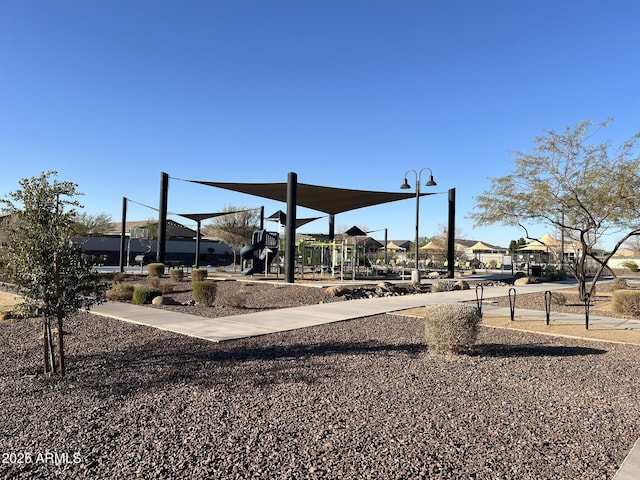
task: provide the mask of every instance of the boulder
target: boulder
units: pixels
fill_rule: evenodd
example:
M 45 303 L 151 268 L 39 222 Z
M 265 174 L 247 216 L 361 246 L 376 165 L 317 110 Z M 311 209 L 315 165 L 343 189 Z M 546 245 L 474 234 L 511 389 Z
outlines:
M 331 286 L 326 289 L 326 293 L 331 296 L 340 297 L 344 296 L 348 291 L 348 289 L 344 287 L 338 286 Z
M 155 305 L 163 305 L 165 304 L 164 297 L 162 296 L 157 296 L 152 299 L 152 304 Z

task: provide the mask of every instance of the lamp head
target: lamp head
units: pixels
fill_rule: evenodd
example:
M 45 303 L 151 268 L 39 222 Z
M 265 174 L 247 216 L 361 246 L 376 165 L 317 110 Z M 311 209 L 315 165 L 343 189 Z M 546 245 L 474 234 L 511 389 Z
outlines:
M 410 189 L 411 187 L 408 183 L 406 176 L 404 179 L 404 183 L 400 186 L 400 189 Z
M 429 179 L 426 184 L 426 186 L 436 186 L 437 184 L 434 179 L 433 175 L 430 175 Z

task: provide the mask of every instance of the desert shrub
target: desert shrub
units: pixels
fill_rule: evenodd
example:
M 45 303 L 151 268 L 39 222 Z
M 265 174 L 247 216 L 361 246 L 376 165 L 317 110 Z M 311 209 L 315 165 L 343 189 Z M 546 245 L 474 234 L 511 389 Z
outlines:
M 193 282 L 200 281 L 204 281 L 207 277 L 208 271 L 205 269 L 193 269 L 191 273 L 191 278 Z
M 226 296 L 224 301 L 224 305 L 229 307 L 242 308 L 246 307 L 249 291 L 244 287 Z M 348 290 L 344 289 L 342 290 L 334 290 L 335 296 L 342 296 L 346 294 Z M 339 289 L 342 287 L 336 287 Z
M 217 289 L 217 283 L 213 281 L 208 281 L 193 281 L 193 294 L 196 304 L 210 307 L 214 305 Z
M 458 353 L 467 349 L 475 343 L 482 317 L 477 307 L 470 304 L 455 303 L 430 306 L 426 307 L 425 318 L 425 339 L 430 351 L 438 353 Z
M 184 277 L 184 273 L 182 269 L 178 268 L 174 268 L 169 271 L 170 279 L 174 282 L 178 283 L 182 281 Z
M 157 288 L 161 291 L 163 295 L 173 293 L 174 291 L 175 284 L 172 282 L 160 282 L 158 286 L 155 288 Z
M 142 286 L 134 289 L 132 300 L 132 303 L 140 305 L 145 304 L 151 304 L 153 299 L 154 298 L 163 294 L 158 288 Z
M 615 312 L 628 315 L 636 315 L 640 313 L 640 291 L 634 290 L 618 290 L 613 292 L 612 299 L 612 308 Z
M 151 263 L 147 266 L 148 274 L 149 278 L 155 278 L 153 277 L 159 278 L 163 277 L 164 273 L 164 264 L 162 263 Z
M 455 281 L 451 280 L 442 280 L 433 284 L 431 291 L 435 293 L 440 292 L 448 292 L 450 291 L 459 290 L 460 288 Z
M 610 283 L 611 291 L 613 292 L 619 290 L 623 290 L 628 289 L 628 283 L 625 279 L 617 277 Z
M 640 268 L 636 262 L 632 260 L 627 260 L 621 263 L 621 267 L 627 268 L 632 272 L 638 272 L 639 268 Z
M 567 303 L 567 298 L 563 293 L 559 292 L 552 292 L 551 295 L 551 304 L 558 306 L 565 306 Z
M 131 301 L 133 297 L 135 287 L 131 284 L 119 283 L 115 283 L 110 289 L 106 291 L 106 296 L 108 300 L 115 301 Z

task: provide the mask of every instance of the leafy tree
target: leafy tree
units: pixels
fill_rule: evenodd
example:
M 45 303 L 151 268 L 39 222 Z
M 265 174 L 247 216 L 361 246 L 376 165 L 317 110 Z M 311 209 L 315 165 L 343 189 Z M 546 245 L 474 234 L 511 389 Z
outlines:
M 527 243 L 525 239 L 521 237 L 520 239 L 516 240 L 511 240 L 508 250 L 511 254 L 515 253 L 519 250 L 518 249 L 525 245 Z
M 478 197 L 476 208 L 470 215 L 479 226 L 498 223 L 523 227 L 526 233 L 528 224 L 545 224 L 564 233 L 579 247 L 575 263 L 565 265 L 578 282 L 580 295 L 591 294 L 608 261 L 625 241 L 640 234 L 640 198 L 637 194 L 640 186 L 640 159 L 636 148 L 640 135 L 640 131 L 613 151 L 610 142 L 592 143 L 594 135 L 609 124 L 609 120 L 597 125 L 592 121 L 584 121 L 559 133 L 552 130 L 534 140 L 535 145 L 531 153 L 514 152 L 515 170 L 503 177 L 491 178 L 491 188 Z M 617 239 L 614 248 L 600 257 L 596 255 L 596 244 L 605 235 Z M 586 292 L 586 283 L 588 258 L 597 266 L 590 289 Z M 560 253 L 552 250 L 556 256 Z
M 259 210 L 229 205 L 223 208 L 222 212 L 228 212 L 228 214 L 217 216 L 208 224 L 203 229 L 206 235 L 220 239 L 229 245 L 233 250 L 237 251 L 244 245 L 250 243 L 253 232 L 259 228 Z
M 95 215 L 91 215 L 83 212 L 81 213 L 76 213 L 74 220 L 74 230 L 77 235 L 96 235 L 103 234 L 109 230 L 112 219 L 110 215 L 103 213 Z
M 0 253 L 7 280 L 15 284 L 24 300 L 21 306 L 25 316 L 43 318 L 44 373 L 65 376 L 64 339 L 63 321 L 80 309 L 104 300 L 106 287 L 93 267 L 98 259 L 84 255 L 80 246 L 70 241 L 75 232 L 76 209 L 82 206 L 72 198 L 78 195 L 76 184 L 66 181 L 60 182 L 55 180 L 56 172 L 48 171 L 37 177 L 21 180 L 19 189 L 0 200 L 12 220 L 2 224 L 4 247 Z M 58 366 L 55 361 L 54 336 L 57 336 Z M 55 320 L 56 324 L 55 332 L 53 326 Z

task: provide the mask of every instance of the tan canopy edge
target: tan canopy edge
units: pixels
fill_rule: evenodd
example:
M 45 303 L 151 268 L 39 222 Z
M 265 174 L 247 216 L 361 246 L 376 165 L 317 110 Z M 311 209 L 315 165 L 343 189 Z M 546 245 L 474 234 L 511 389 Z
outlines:
M 363 190 L 357 190 L 320 186 L 301 183 L 297 183 L 297 205 L 330 214 L 337 214 L 356 209 L 415 197 L 415 192 L 386 192 Z M 257 196 L 287 203 L 287 183 L 240 183 L 187 180 L 191 182 Z M 435 195 L 436 193 L 421 193 L 420 196 Z

